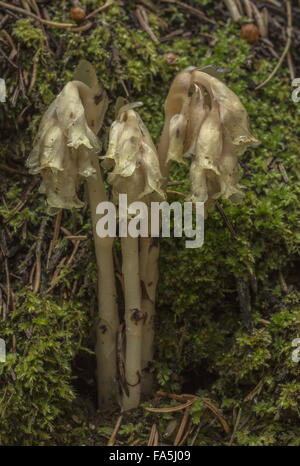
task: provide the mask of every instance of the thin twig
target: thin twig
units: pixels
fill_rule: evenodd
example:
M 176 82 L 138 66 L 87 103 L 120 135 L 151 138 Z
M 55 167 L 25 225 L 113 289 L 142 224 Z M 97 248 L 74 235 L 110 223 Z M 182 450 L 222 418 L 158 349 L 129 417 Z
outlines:
M 14 64 L 8 56 L 7 58 L 7 56 L 0 47 L 0 52 L 1 54 L 13 67 L 17 69 L 18 67 L 15 63 Z
M 167 184 L 167 186 L 177 186 L 185 183 L 183 182 L 185 181 L 168 181 Z
M 68 29 L 69 32 L 81 32 L 85 31 L 89 29 L 93 26 L 93 23 L 89 21 L 87 23 L 81 26 L 73 28 Z
M 251 2 L 249 1 L 251 0 L 243 0 L 243 4 L 246 11 L 246 13 L 248 17 L 248 18 L 252 19 L 253 15 L 253 11 Z
M 230 429 L 228 424 L 226 420 L 223 415 L 222 411 L 212 403 L 212 401 L 208 398 L 200 398 L 203 402 L 215 415 L 221 424 L 223 428 L 226 433 L 229 433 Z
M 174 441 L 174 446 L 178 446 L 180 442 L 182 439 L 184 431 L 188 421 L 190 407 L 187 407 L 185 410 L 179 427 Z
M 186 431 L 183 435 L 178 445 L 179 446 L 185 445 L 184 444 L 184 443 L 189 435 L 194 431 L 195 427 L 195 425 L 192 425 L 192 423 L 190 419 L 187 424 Z
M 199 434 L 201 427 L 201 422 L 197 427 L 194 435 L 191 441 L 190 442 L 189 446 L 193 446 L 194 445 L 197 438 Z
M 233 240 L 237 238 L 237 235 L 235 231 L 231 222 L 227 216 L 223 208 L 219 202 L 217 200 L 215 204 L 218 211 L 223 219 L 226 226 L 230 232 L 232 236 Z
M 18 7 L 14 5 L 12 5 L 2 1 L 0 1 L 0 7 L 2 6 L 3 8 L 17 12 L 30 17 L 42 23 L 42 24 L 46 24 L 52 26 L 60 28 L 67 28 L 75 26 L 73 25 L 75 24 L 67 23 L 59 23 L 43 19 L 33 13 L 30 12 L 24 9 Z
M 113 5 L 114 1 L 112 0 L 105 3 L 105 4 L 100 7 L 96 9 L 90 13 L 85 17 L 85 20 L 90 19 L 95 16 L 100 12 L 104 10 L 110 6 Z
M 153 424 L 151 429 L 148 442 L 147 446 L 153 446 L 153 442 L 154 442 L 155 435 L 157 428 L 156 429 L 156 424 Z
M 45 292 L 47 294 L 51 292 L 53 290 L 60 279 L 61 278 L 61 274 L 60 273 L 64 266 L 67 259 L 67 257 L 64 257 L 60 262 L 57 267 L 57 268 L 54 273 L 51 281 L 50 286 Z
M 260 14 L 260 12 L 254 3 L 252 3 L 252 6 L 254 14 L 259 31 L 261 37 L 263 38 L 267 38 L 268 35 L 267 28 L 265 20 L 265 18 L 261 12 Z
M 230 14 L 233 21 L 238 21 L 241 17 L 241 15 L 235 2 L 235 0 L 224 0 L 224 2 Z
M 216 24 L 216 21 L 213 20 L 207 17 L 202 11 L 197 8 L 191 6 L 183 2 L 176 0 L 161 0 L 164 2 L 168 3 L 172 3 L 179 6 L 180 7 L 189 11 L 199 18 L 203 19 L 207 22 L 211 23 L 212 24 Z
M 33 292 L 35 293 L 39 290 L 41 278 L 41 262 L 42 244 L 44 236 L 45 236 L 48 219 L 47 217 L 44 217 L 41 223 L 41 224 L 36 244 L 36 262 L 35 275 L 33 287 Z
M 195 395 L 187 394 L 179 394 L 181 395 L 169 393 L 161 391 L 157 391 L 156 394 L 159 397 L 165 397 L 177 400 L 191 399 L 195 398 Z
M 280 285 L 283 291 L 283 292 L 287 294 L 289 290 L 289 289 L 287 285 L 284 277 L 281 270 L 279 270 L 278 274 Z
M 48 270 L 50 258 L 52 254 L 53 249 L 59 237 L 60 228 L 61 224 L 62 214 L 62 210 L 60 210 L 56 217 L 54 229 L 53 237 L 50 243 L 47 259 L 46 267 Z
M 190 406 L 196 401 L 197 397 L 195 397 L 189 400 L 185 403 L 174 407 L 160 408 L 145 407 L 145 410 L 156 413 L 168 413 L 180 411 L 180 410 L 185 409 Z
M 153 442 L 153 446 L 159 446 L 159 436 L 157 428 L 156 429 L 154 436 Z
M 88 237 L 85 235 L 77 235 L 79 236 L 73 235 L 69 235 L 64 238 L 75 241 L 80 241 L 87 240 Z
M 173 39 L 178 36 L 182 36 L 184 35 L 184 31 L 183 29 L 179 29 L 174 31 L 164 36 L 159 38 L 159 41 L 162 42 L 168 41 Z
M 154 33 L 151 28 L 149 24 L 148 18 L 145 9 L 141 6 L 137 6 L 136 11 L 136 16 L 141 26 L 150 37 L 154 43 L 159 43 L 159 40 Z
M 184 193 L 176 191 L 177 190 L 166 190 L 166 193 L 169 194 L 177 195 L 181 197 L 186 197 L 186 195 Z
M 289 51 L 291 45 L 292 39 L 292 13 L 291 4 L 290 0 L 287 0 L 286 6 L 287 8 L 287 20 L 288 18 L 287 24 L 288 22 L 287 31 L 287 39 L 285 47 L 283 52 L 277 64 L 271 73 L 267 78 L 267 79 L 254 88 L 257 90 L 261 88 L 267 84 L 275 75 L 281 66 L 283 62 Z
M 5 219 L 4 224 L 7 224 L 14 216 L 14 215 L 22 209 L 28 201 L 30 196 L 32 193 L 32 191 L 39 181 L 35 180 L 32 182 L 31 182 L 23 196 L 23 200 L 20 201 L 17 205 L 17 206 L 12 209 L 9 216 Z
M 107 443 L 107 446 L 112 446 L 114 445 L 116 440 L 116 436 L 118 432 L 121 425 L 123 419 L 123 415 L 120 415 L 117 420 L 115 427 Z
M 10 54 L 9 57 L 12 60 L 17 54 L 17 49 L 14 43 L 12 38 L 6 30 L 2 29 L 2 33 L 5 37 L 11 48 L 12 49 Z
M 184 394 L 178 395 L 160 391 L 155 393 L 160 397 L 164 396 L 172 399 L 181 400 L 189 400 L 189 405 L 185 404 L 178 407 L 172 408 L 163 408 L 159 411 L 155 408 L 144 408 L 153 412 L 172 412 L 172 410 L 178 411 L 179 410 L 187 407 L 194 403 L 197 400 L 201 400 L 216 416 L 219 420 L 227 434 L 229 431 L 229 426 L 220 409 L 215 406 L 209 398 L 201 398 L 195 395 L 188 394 Z
M 234 440 L 240 422 L 242 410 L 240 407 L 238 413 L 237 417 L 232 434 L 231 438 L 229 442 L 229 446 L 231 446 Z

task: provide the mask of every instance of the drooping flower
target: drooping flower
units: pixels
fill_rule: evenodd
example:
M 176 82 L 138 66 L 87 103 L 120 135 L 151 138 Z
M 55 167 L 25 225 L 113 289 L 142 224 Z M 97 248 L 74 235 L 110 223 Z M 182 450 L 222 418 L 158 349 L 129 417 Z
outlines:
M 220 80 L 211 75 L 199 70 L 195 70 L 192 74 L 192 79 L 196 84 L 204 86 L 209 94 L 211 101 L 216 100 L 219 106 L 220 117 L 224 130 L 230 138 L 233 144 L 239 148 L 238 152 L 241 155 L 247 148 L 249 146 L 258 144 L 257 140 L 251 133 L 249 127 L 249 120 L 247 112 L 237 95 L 232 91 Z
M 95 172 L 91 159 L 91 153 L 100 151 L 100 144 L 96 135 L 102 124 L 104 114 L 106 110 L 108 101 L 106 93 L 101 84 L 97 80 L 93 67 L 87 62 L 82 59 L 76 72 L 79 79 L 67 83 L 61 92 L 51 104 L 42 118 L 33 148 L 27 160 L 26 164 L 32 174 L 41 173 L 43 179 L 40 191 L 46 194 L 48 203 L 51 208 L 79 208 L 83 206 L 77 195 L 77 190 L 82 178 L 94 176 Z M 79 80 L 81 71 L 90 77 L 91 88 Z
M 171 159 L 182 163 L 189 157 L 191 158 L 190 173 L 190 200 L 205 202 L 206 206 L 213 205 L 216 199 L 223 198 L 237 202 L 244 196 L 238 183 L 239 175 L 238 157 L 243 154 L 248 147 L 257 145 L 258 141 L 250 132 L 247 112 L 237 96 L 218 78 L 219 74 L 213 69 L 198 69 L 194 67 L 189 67 L 177 75 L 172 84 L 165 105 L 166 118 L 159 149 L 160 156 L 163 164 L 167 165 Z
M 195 149 L 190 169 L 191 199 L 193 201 L 206 202 L 211 195 L 215 195 L 220 191 L 218 188 L 218 176 L 220 175 L 219 166 L 223 143 L 222 138 L 221 125 L 217 103 L 213 101 L 211 110 L 207 113 L 199 130 L 199 133 L 195 142 L 194 141 Z M 211 189 L 213 185 L 215 189 Z
M 156 148 L 146 127 L 137 113 L 133 108 L 140 105 L 139 103 L 133 103 L 121 107 L 118 112 L 117 118 L 112 125 L 110 130 L 108 150 L 104 158 L 107 167 L 107 160 L 113 161 L 113 169 L 108 176 L 108 181 L 113 187 L 113 197 L 116 202 L 118 198 L 118 194 L 127 194 L 129 203 L 138 200 L 148 201 L 155 198 L 159 199 L 164 198 L 164 193 L 161 188 L 162 182 L 162 178 Z
M 183 152 L 184 142 L 186 135 L 186 130 L 188 122 L 188 114 L 190 102 L 190 92 L 192 72 L 195 68 L 194 67 L 190 67 L 177 74 L 170 87 L 164 106 L 165 116 L 164 125 L 158 148 L 159 155 L 161 164 L 161 168 L 163 175 L 167 174 L 167 167 L 170 160 L 183 161 Z
M 229 137 L 225 134 L 223 137 L 223 147 L 221 157 L 221 161 L 219 165 L 220 169 L 220 197 L 224 199 L 229 199 L 236 203 L 240 202 L 243 198 L 245 194 L 241 191 L 242 187 L 239 185 L 240 169 L 238 161 L 239 154 L 238 153 L 238 149 L 233 144 Z

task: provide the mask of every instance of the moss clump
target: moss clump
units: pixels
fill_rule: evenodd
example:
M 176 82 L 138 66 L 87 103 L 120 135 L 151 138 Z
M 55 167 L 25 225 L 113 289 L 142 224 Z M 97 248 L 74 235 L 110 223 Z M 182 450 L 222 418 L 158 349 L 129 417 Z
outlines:
M 7 343 L 8 351 L 6 364 L 1 364 L 0 371 L 3 389 L 1 408 L 0 425 L 1 441 L 3 445 L 48 445 L 55 430 L 57 418 L 70 410 L 71 404 L 75 397 L 72 379 L 71 363 L 76 352 L 81 348 L 84 332 L 87 327 L 87 316 L 81 304 L 74 302 L 54 302 L 51 298 L 38 296 L 26 288 L 16 294 L 15 309 L 9 316 L 9 327 L 5 322 L 1 322 L 0 333 Z
M 21 19 L 16 21 L 13 27 L 12 32 L 13 35 L 23 47 L 32 48 L 40 47 L 43 42 L 45 41 L 45 37 L 41 28 L 35 27 L 32 25 L 32 21 L 29 19 Z

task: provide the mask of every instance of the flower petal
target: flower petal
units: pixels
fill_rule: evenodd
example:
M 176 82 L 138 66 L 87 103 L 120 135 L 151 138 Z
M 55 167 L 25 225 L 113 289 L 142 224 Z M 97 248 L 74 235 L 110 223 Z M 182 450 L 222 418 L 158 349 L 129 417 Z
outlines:
M 244 198 L 244 194 L 241 190 L 241 185 L 240 187 L 238 183 L 239 179 L 239 171 L 238 156 L 236 148 L 229 139 L 228 136 L 224 136 L 223 146 L 223 150 L 219 166 L 220 172 L 220 176 L 221 192 L 220 197 L 225 199 L 229 199 L 236 203 L 240 202 Z
M 108 181 L 113 187 L 113 196 L 116 201 L 117 194 L 122 193 L 126 193 L 130 202 L 141 198 L 148 199 L 149 195 L 156 191 L 161 198 L 164 192 L 161 190 L 162 178 L 156 148 L 147 129 L 139 116 L 133 109 L 138 103 L 133 103 L 121 107 L 118 112 L 118 119 L 113 123 L 110 131 L 109 146 L 104 161 L 108 159 L 113 160 L 114 164 L 113 170 L 108 176 Z
M 193 82 L 198 84 L 204 86 L 209 93 L 212 100 L 216 99 L 220 107 L 220 117 L 225 130 L 230 137 L 234 145 L 240 146 L 241 151 L 244 151 L 250 145 L 257 145 L 258 141 L 250 132 L 247 111 L 236 94 L 232 91 L 220 80 L 204 72 L 197 70 L 195 70 L 192 75 Z
M 84 204 L 78 198 L 76 193 L 77 183 L 77 169 L 76 162 L 72 155 L 70 154 L 64 157 L 64 165 L 62 171 L 54 171 L 49 168 L 42 170 L 43 184 L 43 189 L 47 196 L 47 201 L 50 207 L 59 208 L 65 208 L 69 209 L 74 208 L 81 208 Z
M 156 152 L 147 144 L 143 142 L 140 161 L 142 166 L 144 169 L 145 178 L 146 180 L 144 192 L 138 197 L 141 198 L 153 192 L 157 193 L 161 199 L 165 199 L 165 194 L 161 188 L 162 180 L 158 158 Z
M 194 89 L 189 106 L 188 119 L 185 138 L 184 145 L 185 156 L 195 155 L 197 139 L 199 134 L 200 128 L 204 120 L 207 115 L 208 109 L 207 105 L 205 103 L 205 98 L 203 92 L 199 86 L 195 83 Z
M 217 102 L 213 100 L 211 109 L 205 118 L 200 130 L 196 145 L 196 157 L 198 160 L 199 166 L 206 169 L 213 170 L 217 174 L 219 174 L 218 165 L 222 150 L 222 131 L 218 107 Z
M 91 176 L 91 177 L 95 177 L 96 173 L 96 169 L 93 166 L 91 160 L 91 151 L 87 149 L 84 147 L 80 147 L 80 148 L 76 150 L 77 167 L 77 171 L 80 176 L 87 178 Z
M 85 94 L 83 97 L 88 100 L 93 98 L 93 94 L 90 88 L 84 84 L 78 81 L 73 81 L 66 84 L 66 85 L 56 99 L 56 113 L 59 123 L 67 138 L 67 145 L 76 149 L 82 145 L 86 146 L 88 149 L 92 149 L 96 151 L 100 151 L 100 145 L 98 139 L 89 127 L 87 123 L 84 106 L 83 105 L 80 94 Z
M 172 160 L 176 161 L 180 163 L 185 163 L 183 156 L 183 150 L 187 124 L 187 117 L 182 114 L 176 114 L 170 119 L 169 132 L 169 143 L 166 162 Z

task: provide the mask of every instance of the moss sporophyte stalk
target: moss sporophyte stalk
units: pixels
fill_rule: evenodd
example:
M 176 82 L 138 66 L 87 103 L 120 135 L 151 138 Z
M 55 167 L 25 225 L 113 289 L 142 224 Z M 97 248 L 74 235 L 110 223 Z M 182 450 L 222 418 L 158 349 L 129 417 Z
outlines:
M 97 135 L 101 127 L 108 104 L 108 99 L 103 86 L 97 79 L 93 66 L 85 60 L 81 60 L 71 81 L 67 83 L 43 116 L 27 165 L 32 174 L 41 173 L 43 181 L 39 192 L 46 194 L 50 213 L 57 213 L 59 209 L 82 208 L 83 204 L 79 199 L 77 193 L 81 180 L 86 179 L 91 213 L 98 270 L 98 302 L 99 306 L 96 353 L 97 360 L 98 401 L 102 407 L 119 399 L 124 410 L 139 406 L 141 393 L 151 393 L 152 377 L 149 371 L 153 358 L 155 302 L 158 273 L 159 235 L 170 236 L 170 208 L 174 211 L 174 235 L 178 237 L 182 236 L 182 213 L 184 218 L 184 229 L 187 236 L 196 235 L 195 242 L 187 242 L 188 247 L 200 247 L 203 243 L 203 223 L 204 211 L 212 208 L 217 199 L 223 198 L 239 202 L 243 196 L 239 184 L 238 159 L 249 146 L 258 144 L 257 140 L 250 132 L 247 113 L 236 94 L 223 83 L 219 72 L 213 67 L 198 68 L 191 66 L 175 75 L 165 102 L 165 120 L 160 142 L 157 149 L 137 110 L 141 102 L 131 103 L 119 98 L 116 103 L 116 119 L 111 125 L 107 154 L 102 157 L 105 168 L 110 170 L 106 180 L 112 187 L 112 204 L 109 204 L 97 155 L 100 145 Z M 183 213 L 180 203 L 169 205 L 164 201 L 172 161 L 190 167 L 190 189 Z M 116 236 L 116 209 L 118 214 L 122 254 L 122 271 L 124 307 L 120 315 L 117 308 L 116 276 L 113 255 L 113 243 Z M 124 367 L 121 374 L 118 368 L 116 342 L 121 322 L 124 326 L 124 344 L 122 348 Z M 196 211 L 196 229 L 193 231 L 192 214 L 193 203 Z M 162 235 L 159 228 L 160 210 L 162 218 Z M 129 209 L 124 207 L 128 199 Z M 129 218 L 138 211 L 137 217 Z

